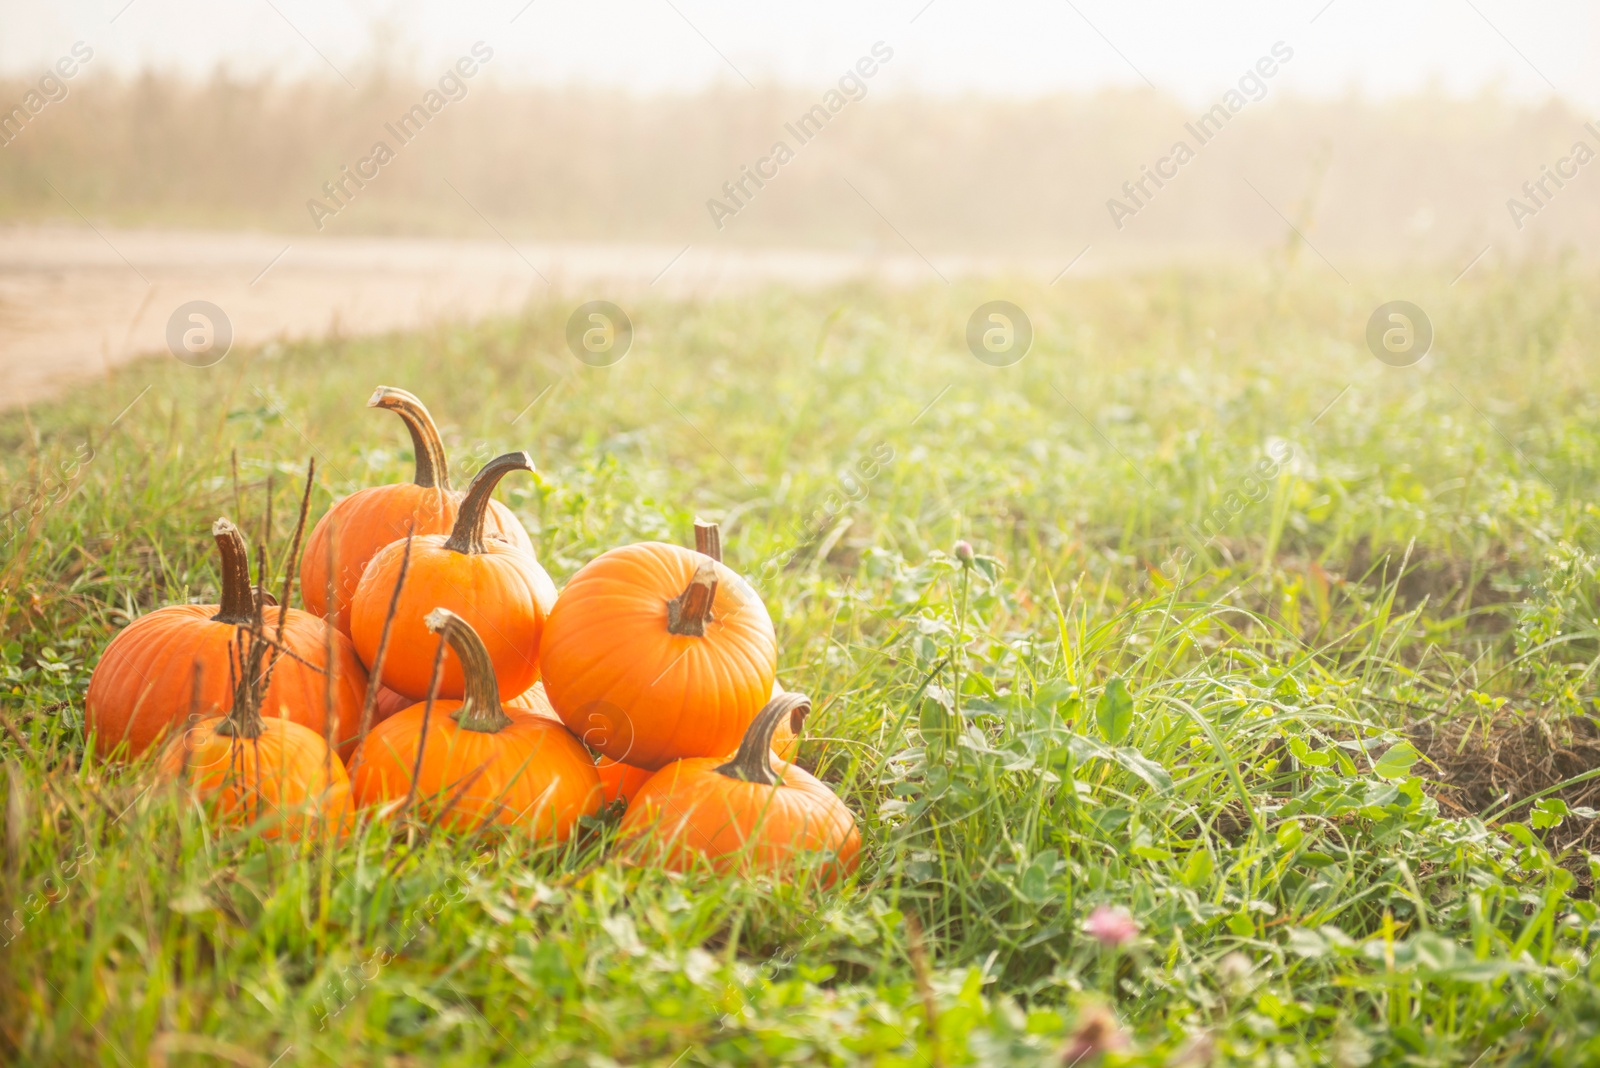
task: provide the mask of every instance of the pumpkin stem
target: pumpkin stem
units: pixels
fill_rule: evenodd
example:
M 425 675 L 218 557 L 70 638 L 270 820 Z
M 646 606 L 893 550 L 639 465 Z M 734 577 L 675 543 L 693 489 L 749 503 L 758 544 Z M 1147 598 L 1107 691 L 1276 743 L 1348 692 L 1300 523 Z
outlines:
M 498 732 L 513 723 L 501 705 L 493 662 L 479 635 L 463 618 L 445 608 L 436 608 L 424 617 L 424 623 L 431 632 L 441 634 L 461 663 L 465 680 L 465 690 L 461 707 L 451 715 L 462 729 L 486 733 Z
M 669 633 L 685 636 L 704 636 L 706 623 L 713 620 L 712 608 L 718 584 L 716 564 L 710 560 L 702 560 L 683 593 L 667 602 Z
M 412 439 L 415 461 L 414 484 L 426 488 L 435 488 L 446 491 L 450 490 L 447 454 L 435 423 L 423 403 L 414 395 L 402 389 L 379 385 L 369 399 L 367 406 L 394 411 L 405 423 Z
M 218 518 L 213 525 L 212 531 L 220 559 L 221 587 L 219 609 L 211 620 L 246 627 L 255 620 L 256 598 L 251 578 L 247 546 L 238 528 L 227 518 Z
M 477 554 L 485 552 L 485 525 L 492 494 L 500 480 L 511 471 L 518 470 L 533 472 L 534 468 L 529 454 L 523 450 L 502 455 L 488 462 L 475 476 L 461 505 L 449 538 L 443 548 L 463 554 Z
M 719 524 L 705 522 L 696 518 L 694 525 L 696 550 L 718 562 L 722 562 L 722 551 Z
M 772 739 L 778 727 L 787 716 L 793 734 L 798 735 L 811 709 L 810 698 L 800 693 L 784 692 L 773 698 L 756 716 L 747 730 L 735 755 L 727 762 L 714 769 L 719 774 L 742 781 L 771 786 L 779 782 L 772 768 Z

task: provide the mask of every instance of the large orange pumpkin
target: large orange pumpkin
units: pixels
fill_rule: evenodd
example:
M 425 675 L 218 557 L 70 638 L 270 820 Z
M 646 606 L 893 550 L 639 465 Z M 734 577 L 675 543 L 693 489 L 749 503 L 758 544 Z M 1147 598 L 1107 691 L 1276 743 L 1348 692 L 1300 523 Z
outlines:
M 349 781 L 343 766 L 320 735 L 290 718 L 262 718 L 260 711 L 267 661 L 273 658 L 259 629 L 254 633 L 241 629 L 233 646 L 236 675 L 233 704 L 225 716 L 204 719 L 169 741 L 157 766 L 166 777 L 183 778 L 215 819 L 241 826 L 260 825 L 263 836 L 299 838 L 312 834 L 324 819 L 334 834 L 344 834 L 351 814 Z
M 447 454 L 436 427 L 424 404 L 408 391 L 379 385 L 367 405 L 396 412 L 405 423 L 412 439 L 415 462 L 414 482 L 364 488 L 340 500 L 322 516 L 309 537 L 300 567 L 301 596 L 307 610 L 319 616 L 326 615 L 330 545 L 337 578 L 334 588 L 337 626 L 342 633 L 351 635 L 351 602 L 368 562 L 382 548 L 410 533 L 425 535 L 448 533 L 454 524 L 462 495 L 450 488 Z M 498 502 L 490 502 L 485 518 L 486 534 L 533 553 L 527 533 L 510 509 Z
M 470 625 L 449 610 L 437 609 L 427 615 L 427 627 L 443 636 L 466 669 L 467 686 L 463 699 L 416 704 L 375 727 L 350 761 L 354 795 L 359 805 L 395 808 L 408 799 L 416 800 L 423 815 L 454 829 L 473 830 L 490 822 L 531 828 L 537 837 L 566 840 L 581 816 L 593 814 L 600 806 L 599 781 L 588 753 L 558 721 L 546 715 L 501 703 L 489 651 Z
M 819 873 L 826 884 L 857 868 L 861 840 L 851 812 L 828 786 L 795 764 L 775 764 L 771 749 L 774 729 L 785 719 L 797 734 L 811 706 L 808 697 L 787 692 L 774 698 L 757 715 L 733 759 L 723 762 L 713 757 L 678 760 L 655 773 L 638 791 L 623 817 L 620 832 L 631 843 L 639 859 L 682 872 L 704 864 L 718 871 L 788 877 L 805 868 L 809 857 L 820 856 Z
M 708 554 L 652 541 L 609 550 L 585 565 L 568 583 L 546 625 L 540 656 L 542 675 L 551 702 L 571 731 L 603 755 L 641 768 L 656 769 L 681 757 L 722 755 L 732 751 L 772 691 L 776 664 L 776 642 L 771 619 L 759 598 L 743 579 Z
M 201 719 L 224 715 L 233 701 L 229 648 L 240 628 L 252 625 L 256 618 L 256 590 L 251 586 L 247 549 L 238 529 L 224 517 L 212 526 L 222 572 L 220 605 L 170 605 L 137 618 L 112 639 L 93 672 L 85 702 L 85 726 L 102 758 L 125 746 L 124 754 L 136 757 L 194 713 Z M 261 611 L 266 634 L 276 636 L 281 615 L 283 653 L 273 655 L 269 684 L 260 703 L 262 715 L 292 719 L 323 736 L 328 635 L 325 621 L 306 612 L 267 605 Z M 357 732 L 368 676 L 348 638 L 334 634 L 334 744 L 348 744 Z
M 618 801 L 628 803 L 653 773 L 650 769 L 638 767 L 601 755 L 596 762 L 605 802 L 609 804 Z M 720 563 L 722 559 L 720 529 L 717 524 L 696 519 L 694 528 L 697 551 Z M 791 761 L 798 755 L 799 739 L 789 728 L 788 720 L 781 720 L 777 726 L 773 740 L 773 750 L 782 760 Z M 783 692 L 780 682 L 775 678 L 769 696 L 774 699 Z
M 533 471 L 527 452 L 514 452 L 493 459 L 476 475 L 450 534 L 413 538 L 404 583 L 396 603 L 393 592 L 406 551 L 406 542 L 395 542 L 374 555 L 356 591 L 351 618 L 355 646 L 367 664 L 373 663 L 391 603 L 397 604 L 380 674 L 382 684 L 419 702 L 428 695 L 435 641 L 424 622 L 424 613 L 441 606 L 466 618 L 487 647 L 501 686 L 509 693 L 521 693 L 539 679 L 539 645 L 546 619 L 556 600 L 556 587 L 530 552 L 485 535 L 487 508 L 496 484 L 511 470 Z M 447 650 L 438 694 L 455 699 L 464 694 L 465 676 L 458 658 Z

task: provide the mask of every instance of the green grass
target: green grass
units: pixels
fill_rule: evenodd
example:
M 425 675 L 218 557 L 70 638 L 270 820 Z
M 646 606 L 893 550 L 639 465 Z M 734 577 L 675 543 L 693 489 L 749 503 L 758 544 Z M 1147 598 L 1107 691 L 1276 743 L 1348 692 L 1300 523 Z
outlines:
M 1146 1064 L 1581 1064 L 1600 1059 L 1600 923 L 1584 854 L 1546 845 L 1593 817 L 1507 796 L 1488 823 L 1462 808 L 1404 739 L 1408 726 L 1536 719 L 1557 739 L 1596 712 L 1596 472 L 1600 470 L 1599 279 L 1566 267 L 1338 281 L 1314 263 L 1300 269 L 981 285 L 632 305 L 635 351 L 610 370 L 582 366 L 564 350 L 564 305 L 470 330 L 236 352 L 208 371 L 154 359 L 0 424 L 9 503 L 41 506 L 0 557 L 5 799 L 0 1051 L 18 1063 L 189 1064 L 1049 1064 L 1100 1006 L 1113 1012 L 1128 1044 L 1107 1061 Z M 167 602 L 215 597 L 208 524 L 221 513 L 260 532 L 271 482 L 271 551 L 285 553 L 306 459 L 318 459 L 315 511 L 358 486 L 404 478 L 409 458 L 398 422 L 361 406 L 378 382 L 414 389 L 444 424 L 459 473 L 508 448 L 529 448 L 541 473 L 502 486 L 558 583 L 607 546 L 654 537 L 689 544 L 694 515 L 721 520 L 728 561 L 763 594 L 780 635 L 780 678 L 816 698 L 801 761 L 835 785 L 860 820 L 865 850 L 858 877 L 831 891 L 631 869 L 614 859 L 614 821 L 562 849 L 376 830 L 327 852 L 216 828 L 144 769 L 107 766 L 83 751 L 81 703 L 95 657 L 126 620 Z M 1409 370 L 1378 364 L 1361 342 L 1370 310 L 1399 295 L 1426 306 L 1439 333 L 1433 355 Z M 998 296 L 1029 308 L 1039 337 L 1025 361 L 1001 370 L 974 361 L 960 337 L 971 308 Z M 1080 927 L 1099 904 L 1129 908 L 1142 932 L 1124 952 L 1103 951 Z M 969 571 L 951 555 L 959 538 L 981 554 Z M 1227 524 L 1213 537 L 1193 533 L 1218 508 Z

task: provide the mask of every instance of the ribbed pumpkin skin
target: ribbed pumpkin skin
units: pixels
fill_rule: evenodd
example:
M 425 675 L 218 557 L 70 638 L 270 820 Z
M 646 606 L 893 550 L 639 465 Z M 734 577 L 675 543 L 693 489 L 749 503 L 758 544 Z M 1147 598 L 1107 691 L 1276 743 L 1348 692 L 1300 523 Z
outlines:
M 338 630 L 351 636 L 351 602 L 367 565 L 378 552 L 396 540 L 403 541 L 409 530 L 418 536 L 450 533 L 464 493 L 406 483 L 363 488 L 337 502 L 318 521 L 307 540 L 300 570 L 301 597 L 307 611 L 322 617 L 326 612 L 328 541 L 336 529 L 335 563 L 339 573 L 335 588 Z M 494 500 L 486 513 L 486 534 L 533 554 L 533 547 L 524 527 L 508 507 Z
M 600 783 L 589 755 L 558 721 L 508 702 L 503 707 L 513 723 L 494 733 L 463 729 L 450 717 L 463 702 L 439 699 L 433 705 L 416 792 L 420 810 L 430 820 L 480 768 L 482 772 L 440 818 L 441 824 L 455 830 L 472 831 L 490 822 L 508 826 L 528 826 L 540 838 L 567 840 L 581 817 L 599 811 Z M 416 763 L 424 708 L 420 703 L 399 713 L 374 729 L 351 761 L 353 798 L 364 808 L 405 799 Z
M 411 559 L 381 672 L 382 684 L 419 702 L 427 697 L 437 639 L 422 622 L 428 611 L 443 607 L 463 617 L 477 632 L 490 652 L 503 693 L 521 693 L 540 679 L 539 647 L 546 619 L 557 599 L 555 585 L 530 552 L 499 541 L 488 542 L 483 553 L 458 553 L 444 547 L 447 535 L 434 535 L 412 541 Z M 351 621 L 355 647 L 367 664 L 375 657 L 405 547 L 403 541 L 386 546 L 373 558 L 355 596 Z M 463 695 L 465 680 L 458 657 L 447 648 L 438 696 L 453 699 Z
M 823 882 L 830 886 L 840 874 L 852 873 L 859 863 L 860 837 L 849 809 L 827 786 L 797 765 L 773 763 L 782 781 L 777 787 L 732 779 L 713 770 L 724 762 L 717 758 L 697 758 L 677 761 L 657 772 L 640 788 L 625 813 L 620 830 L 623 839 L 632 839 L 643 860 L 682 872 L 707 864 L 716 871 L 789 876 L 806 854 L 829 850 L 837 856 L 822 869 Z
M 173 605 L 137 618 L 113 638 L 93 672 L 85 703 L 85 729 L 95 736 L 96 753 L 106 758 L 126 739 L 132 757 L 145 752 L 162 734 L 185 722 L 190 714 L 195 660 L 202 664 L 201 693 L 194 709 L 202 719 L 224 715 L 234 700 L 228 672 L 229 646 L 240 628 L 209 618 L 218 611 L 215 605 Z M 326 631 L 323 619 L 290 608 L 283 643 L 310 666 L 285 656 L 278 657 L 261 709 L 262 716 L 290 718 L 321 736 L 324 728 L 325 676 L 315 669 L 325 664 Z M 336 634 L 335 746 L 348 743 L 356 735 L 368 676 L 348 638 Z M 265 633 L 276 634 L 278 607 L 264 609 Z
M 609 757 L 651 770 L 683 757 L 731 753 L 772 691 L 778 654 L 770 616 L 749 586 L 726 566 L 716 562 L 717 588 L 712 605 L 713 618 L 702 637 L 669 633 L 667 602 L 680 595 L 708 557 L 678 546 L 651 542 L 609 550 L 585 566 L 567 583 L 545 628 L 540 654 L 542 677 L 551 702 L 566 724 L 586 744 Z
M 157 769 L 167 777 L 185 776 L 214 819 L 245 827 L 264 820 L 263 837 L 298 839 L 316 831 L 320 819 L 328 819 L 332 832 L 342 835 L 348 828 L 352 811 L 349 779 L 338 757 L 330 755 L 321 736 L 292 721 L 274 718 L 262 720 L 262 733 L 256 738 L 238 738 L 216 733 L 223 717 L 205 719 L 185 734 L 173 738 L 162 751 Z

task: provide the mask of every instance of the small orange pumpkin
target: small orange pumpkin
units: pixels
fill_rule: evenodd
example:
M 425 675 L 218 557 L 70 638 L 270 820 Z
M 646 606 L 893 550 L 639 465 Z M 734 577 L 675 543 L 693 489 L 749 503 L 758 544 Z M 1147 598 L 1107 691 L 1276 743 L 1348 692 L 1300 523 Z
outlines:
M 617 761 L 601 754 L 596 761 L 605 802 L 609 804 L 620 800 L 625 804 L 631 801 L 636 792 L 653 775 L 653 771 Z M 696 549 L 720 563 L 722 559 L 720 529 L 717 524 L 696 519 L 694 526 Z M 781 760 L 792 761 L 798 755 L 799 739 L 790 729 L 787 720 L 781 720 L 777 727 L 773 739 L 773 751 Z M 775 679 L 769 696 L 774 699 L 784 692 L 780 682 Z
M 333 539 L 332 556 L 337 574 L 335 591 L 337 629 L 351 635 L 351 602 L 368 563 L 379 550 L 410 533 L 423 535 L 448 533 L 454 524 L 462 495 L 450 488 L 448 458 L 436 426 L 423 403 L 408 391 L 379 385 L 366 406 L 394 411 L 405 423 L 411 437 L 415 459 L 414 482 L 363 488 L 338 501 L 322 516 L 310 534 L 300 568 L 301 596 L 307 612 L 325 617 L 330 553 L 329 540 Z M 526 531 L 508 507 L 491 501 L 485 519 L 486 535 L 504 540 L 532 554 L 533 548 Z
M 732 751 L 772 692 L 778 651 L 771 620 L 762 602 L 746 582 L 712 555 L 654 541 L 615 548 L 590 561 L 569 581 L 547 623 L 539 655 L 548 698 L 569 728 L 602 755 L 645 769 L 657 769 L 681 757 L 718 756 Z
M 224 517 L 212 526 L 222 575 L 219 605 L 171 605 L 134 620 L 111 640 L 94 670 L 85 700 L 85 728 L 101 757 L 109 757 L 125 744 L 128 757 L 140 755 L 194 712 L 201 718 L 222 716 L 234 698 L 229 678 L 230 648 L 240 628 L 255 623 L 257 591 L 251 585 L 247 550 L 241 533 Z M 287 717 L 323 736 L 328 638 L 326 621 L 308 613 L 267 604 L 261 610 L 266 633 L 275 635 L 282 615 L 282 647 L 288 655 L 276 654 L 260 709 L 268 718 Z M 333 737 L 337 746 L 347 744 L 357 732 L 368 679 L 351 642 L 342 635 L 334 635 L 335 673 Z
M 619 833 L 633 842 L 639 858 L 681 872 L 706 863 L 716 871 L 789 876 L 813 853 L 825 855 L 819 870 L 825 885 L 857 869 L 861 841 L 852 813 L 829 787 L 795 764 L 775 764 L 770 745 L 779 722 L 786 720 L 797 735 L 811 706 L 808 697 L 784 692 L 760 710 L 733 759 L 699 758 L 680 760 L 659 770 L 640 788 L 625 813 Z
M 233 703 L 226 716 L 206 718 L 170 741 L 160 756 L 158 770 L 169 778 L 184 777 L 215 819 L 241 826 L 260 824 L 263 837 L 297 839 L 311 835 L 324 819 L 339 836 L 348 829 L 350 814 L 350 785 L 343 765 L 319 734 L 289 718 L 263 718 L 259 712 L 269 647 L 258 626 L 254 634 L 241 629 L 235 645 L 236 675 Z
M 485 535 L 487 507 L 499 479 L 512 470 L 533 471 L 527 452 L 514 452 L 492 459 L 475 477 L 449 535 L 430 535 L 412 539 L 409 564 L 399 596 L 381 674 L 382 684 L 417 701 L 427 698 L 436 644 L 424 622 L 425 612 L 443 606 L 465 618 L 486 644 L 501 686 L 511 693 L 522 693 L 540 678 L 538 649 L 546 619 L 556 599 L 555 585 L 530 552 Z M 406 549 L 406 542 L 395 542 L 375 554 L 357 588 L 351 619 L 355 645 L 366 663 L 373 663 Z M 458 658 L 447 650 L 438 695 L 453 699 L 465 694 L 465 674 Z
M 427 627 L 441 634 L 465 668 L 467 683 L 464 698 L 413 705 L 373 729 L 351 760 L 352 785 L 357 804 L 394 806 L 415 797 L 425 815 L 457 830 L 473 830 L 490 823 L 530 827 L 537 837 L 566 840 L 580 818 L 600 808 L 600 786 L 590 756 L 561 724 L 547 715 L 500 703 L 490 652 L 470 625 L 454 612 L 439 608 L 427 614 Z

